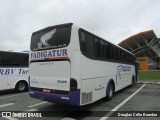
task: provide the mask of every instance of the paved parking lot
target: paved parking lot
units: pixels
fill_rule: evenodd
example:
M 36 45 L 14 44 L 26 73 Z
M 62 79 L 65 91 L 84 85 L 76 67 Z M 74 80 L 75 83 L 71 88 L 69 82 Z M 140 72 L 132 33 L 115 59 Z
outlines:
M 106 120 L 104 119 L 112 120 L 127 119 L 125 120 L 132 119 L 144 119 L 144 120 L 148 119 L 148 120 L 152 119 L 156 120 L 160 119 L 160 117 L 141 117 L 141 113 L 146 115 L 147 111 L 149 111 L 154 113 L 155 114 L 160 115 L 160 85 L 156 84 L 136 84 L 136 85 L 132 87 L 128 87 L 116 93 L 111 101 L 108 101 L 105 99 L 100 100 L 90 105 L 79 107 L 65 105 L 53 103 L 46 102 L 39 100 L 31 98 L 30 97 L 27 92 L 23 93 L 4 93 L 0 95 L 0 107 L 1 115 L 3 111 L 7 111 L 12 112 L 17 111 L 21 113 L 31 112 L 38 112 L 42 113 L 43 118 L 38 118 L 39 120 L 44 120 L 44 116 L 49 116 L 45 118 L 47 120 L 68 120 L 68 119 L 72 120 L 76 119 L 81 120 L 86 120 L 90 119 L 95 120 Z M 29 118 L 24 118 L 17 117 L 13 118 L 2 118 L 1 116 L 0 120 L 19 120 L 24 119 L 28 120 Z M 125 117 L 127 115 L 133 115 L 134 112 L 137 116 L 139 115 L 139 117 Z M 31 119 L 35 120 L 36 118 L 30 118 Z M 47 112 L 42 112 L 42 111 L 46 111 Z M 113 112 L 110 111 L 115 111 Z

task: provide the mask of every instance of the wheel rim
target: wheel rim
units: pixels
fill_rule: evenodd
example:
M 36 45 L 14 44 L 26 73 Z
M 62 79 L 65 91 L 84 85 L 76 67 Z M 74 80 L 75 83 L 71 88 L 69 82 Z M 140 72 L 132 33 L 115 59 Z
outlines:
M 23 83 L 19 83 L 17 88 L 18 88 L 19 91 L 23 91 L 25 88 L 25 84 Z

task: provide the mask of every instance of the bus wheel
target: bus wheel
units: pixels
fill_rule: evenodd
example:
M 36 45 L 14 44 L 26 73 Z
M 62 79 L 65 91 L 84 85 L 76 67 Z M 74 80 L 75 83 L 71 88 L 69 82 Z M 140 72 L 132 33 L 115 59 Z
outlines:
M 111 100 L 113 97 L 114 92 L 114 88 L 112 83 L 111 82 L 108 88 L 108 94 L 106 98 L 108 99 L 106 100 Z
M 17 93 L 18 92 L 22 92 L 27 91 L 28 87 L 28 86 L 27 82 L 23 81 L 19 81 L 16 85 L 15 89 Z
M 133 76 L 132 79 L 130 87 L 131 85 L 131 87 L 135 85 L 135 81 Z

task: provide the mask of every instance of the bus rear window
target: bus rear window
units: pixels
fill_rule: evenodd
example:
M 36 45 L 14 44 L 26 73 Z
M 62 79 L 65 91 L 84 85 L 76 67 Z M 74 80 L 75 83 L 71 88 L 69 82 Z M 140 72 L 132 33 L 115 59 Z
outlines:
M 69 26 L 57 26 L 57 27 L 55 26 L 44 29 L 36 32 L 32 34 L 31 41 L 31 50 L 34 51 L 48 49 L 53 49 L 60 48 L 68 46 L 69 42 L 70 42 L 71 30 L 71 25 Z

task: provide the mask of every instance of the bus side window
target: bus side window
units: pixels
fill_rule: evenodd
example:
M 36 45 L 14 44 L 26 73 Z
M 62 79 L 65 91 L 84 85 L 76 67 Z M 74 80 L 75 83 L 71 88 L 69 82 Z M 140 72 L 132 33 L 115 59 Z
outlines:
M 96 54 L 98 58 L 99 56 L 100 58 L 100 41 L 97 39 L 95 39 Z
M 108 57 L 108 52 L 107 54 L 108 50 L 108 44 L 106 43 L 104 43 L 104 58 L 107 59 Z
M 107 47 L 107 55 L 108 59 L 111 59 L 111 54 L 110 50 L 111 52 L 110 44 L 108 44 Z
M 104 42 L 102 41 L 100 41 L 100 57 L 104 58 Z
M 86 54 L 89 58 L 93 58 L 94 60 L 95 56 L 95 50 L 94 43 L 95 45 L 94 38 L 91 34 L 86 33 L 85 36 L 86 42 L 85 40 L 86 43 L 86 47 L 87 45 L 86 50 Z
M 117 48 L 117 61 L 120 62 L 120 50 L 121 49 Z
M 121 53 L 122 53 L 120 49 L 119 52 L 119 61 L 122 62 L 122 58 Z
M 115 61 L 118 61 L 118 56 L 117 51 L 117 47 L 114 47 L 114 57 Z
M 114 57 L 114 46 L 110 45 L 110 59 L 112 59 L 113 61 Z
M 85 52 L 86 52 L 86 42 L 85 33 L 83 32 L 82 31 L 80 35 L 81 41 L 80 45 L 81 44 L 82 51 Z

